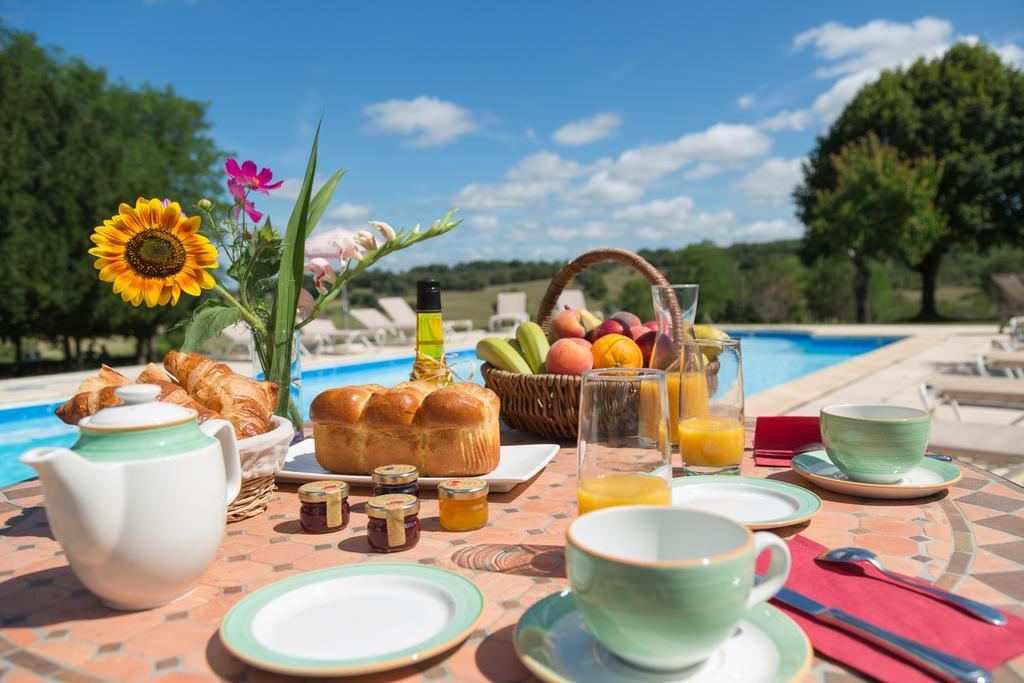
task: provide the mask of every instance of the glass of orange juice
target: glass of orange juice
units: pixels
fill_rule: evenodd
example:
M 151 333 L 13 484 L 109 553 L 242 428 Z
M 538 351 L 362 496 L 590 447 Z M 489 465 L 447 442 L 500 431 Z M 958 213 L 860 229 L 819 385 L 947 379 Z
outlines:
M 578 446 L 578 509 L 580 514 L 607 507 L 634 504 L 668 505 L 671 501 L 669 482 L 671 478 L 668 401 L 665 374 L 662 370 L 617 368 L 586 371 L 582 378 Z
M 738 474 L 745 446 L 744 401 L 741 346 L 738 339 L 716 340 L 693 339 L 684 341 L 680 365 L 680 373 L 677 381 L 679 402 L 678 441 L 684 467 L 689 474 Z

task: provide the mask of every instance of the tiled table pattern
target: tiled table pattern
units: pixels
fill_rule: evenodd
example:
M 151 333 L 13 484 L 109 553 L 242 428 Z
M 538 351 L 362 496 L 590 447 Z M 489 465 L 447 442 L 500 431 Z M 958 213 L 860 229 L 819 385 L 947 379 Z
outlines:
M 511 646 L 514 626 L 526 607 L 566 585 L 562 556 L 565 530 L 575 516 L 575 449 L 567 446 L 535 480 L 506 494 L 491 494 L 489 526 L 471 533 L 450 533 L 440 529 L 434 495 L 426 492 L 420 515 L 424 532 L 416 549 L 388 556 L 370 552 L 365 539 L 365 517 L 360 513 L 365 491 L 353 491 L 354 512 L 349 529 L 328 535 L 306 535 L 298 527 L 295 485 L 283 485 L 265 514 L 228 526 L 221 553 L 193 594 L 174 604 L 146 612 L 120 613 L 109 611 L 76 580 L 49 531 L 38 481 L 17 484 L 0 491 L 0 679 L 5 683 L 49 679 L 68 681 L 117 680 L 279 680 L 276 676 L 248 668 L 225 650 L 216 633 L 222 617 L 237 600 L 261 586 L 308 570 L 364 562 L 417 562 L 451 569 L 471 578 L 488 598 L 482 623 L 464 645 L 417 666 L 374 676 L 369 680 L 531 681 Z M 886 566 L 911 575 L 925 577 L 959 593 L 1024 615 L 1024 490 L 979 470 L 965 468 L 965 478 L 947 495 L 912 501 L 868 501 L 819 491 L 826 508 L 808 524 L 781 530 L 783 537 L 799 533 L 827 546 L 858 545 L 877 551 Z M 832 682 L 854 678 L 838 665 L 817 658 L 808 679 Z M 1024 681 L 1024 656 L 997 671 L 997 681 Z M 801 483 L 790 471 L 746 465 L 746 473 Z M 338 616 L 350 625 L 358 615 Z

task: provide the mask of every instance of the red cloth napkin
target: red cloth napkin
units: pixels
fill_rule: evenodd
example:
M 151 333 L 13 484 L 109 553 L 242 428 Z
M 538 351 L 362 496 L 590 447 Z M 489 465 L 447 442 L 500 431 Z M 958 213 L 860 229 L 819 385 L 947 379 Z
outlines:
M 830 607 L 838 608 L 888 630 L 985 667 L 990 670 L 1024 652 L 1024 621 L 1004 610 L 1009 622 L 1001 627 L 987 624 L 936 598 L 888 578 L 869 565 L 863 565 L 864 572 L 854 566 L 815 562 L 815 558 L 825 551 L 825 547 L 798 535 L 788 543 L 792 559 L 792 567 L 787 586 Z M 805 632 L 818 653 L 879 680 L 909 683 L 935 680 L 916 666 L 858 637 L 777 603 L 773 603 L 796 621 Z M 758 572 L 767 570 L 769 559 L 765 553 L 758 561 Z
M 820 449 L 821 437 L 818 416 L 772 416 L 770 417 L 758 417 L 755 424 L 754 447 L 755 464 L 762 466 L 788 466 L 792 458 L 799 453 Z

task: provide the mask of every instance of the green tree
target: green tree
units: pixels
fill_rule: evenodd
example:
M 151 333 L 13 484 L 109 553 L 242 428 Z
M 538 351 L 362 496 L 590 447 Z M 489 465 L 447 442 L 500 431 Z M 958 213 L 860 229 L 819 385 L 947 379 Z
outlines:
M 834 189 L 839 181 L 833 159 L 843 146 L 874 131 L 883 143 L 896 148 L 903 159 L 933 157 L 943 163 L 944 170 L 936 198 L 937 207 L 948 217 L 949 229 L 913 267 L 921 275 L 921 318 L 938 318 L 934 295 L 942 258 L 956 244 L 982 249 L 1003 243 L 1019 242 L 1024 234 L 1024 197 L 1024 73 L 1003 63 L 998 55 L 984 45 L 956 44 L 940 58 L 929 61 L 920 59 L 908 68 L 884 71 L 876 82 L 864 86 L 826 133 L 820 136 L 804 167 L 804 180 L 794 193 L 800 219 L 809 227 L 813 222 L 820 192 Z
M 891 255 L 899 255 L 911 268 L 918 268 L 948 231 L 946 216 L 934 205 L 942 173 L 942 164 L 928 157 L 912 161 L 901 160 L 897 149 L 882 144 L 872 131 L 863 138 L 848 144 L 829 159 L 837 178 L 834 189 L 817 191 L 813 208 L 808 212 L 809 226 L 806 235 L 805 251 L 812 256 L 847 251 L 854 266 L 853 286 L 857 321 L 863 323 L 872 320 L 869 303 L 871 259 Z
M 109 83 L 103 71 L 38 45 L 34 36 L 0 27 L 0 159 L 0 250 L 7 257 L 0 262 L 0 277 L 8 287 L 0 302 L 0 333 L 20 347 L 20 339 L 35 335 L 63 341 L 66 357 L 78 357 L 82 337 L 122 334 L 135 336 L 143 353 L 158 326 L 189 315 L 189 302 L 174 309 L 133 308 L 111 293 L 110 284 L 99 282 L 89 251 L 91 230 L 116 212 L 120 202 L 134 203 L 136 196 L 172 197 L 186 208 L 202 195 L 217 196 L 219 176 L 213 164 L 222 156 L 206 133 L 205 105 L 178 97 L 170 87 L 159 90 L 147 86 L 137 89 Z

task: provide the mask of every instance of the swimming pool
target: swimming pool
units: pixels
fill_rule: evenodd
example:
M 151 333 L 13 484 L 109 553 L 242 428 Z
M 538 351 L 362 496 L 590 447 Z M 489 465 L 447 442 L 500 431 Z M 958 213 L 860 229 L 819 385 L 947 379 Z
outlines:
M 730 331 L 732 335 L 742 339 L 746 395 L 751 395 L 896 341 L 898 337 L 818 337 L 803 333 Z M 53 413 L 59 402 L 55 402 L 0 409 L 0 487 L 33 476 L 33 471 L 19 463 L 17 457 L 27 449 L 40 446 L 69 446 L 75 441 L 77 429 L 60 421 Z M 323 390 L 335 386 L 374 383 L 390 385 L 406 380 L 411 366 L 411 356 L 394 359 L 308 370 L 303 373 L 303 414 L 307 415 L 310 402 Z M 473 381 L 482 383 L 479 368 L 480 362 L 471 348 L 455 352 L 458 372 L 465 378 L 472 369 Z

